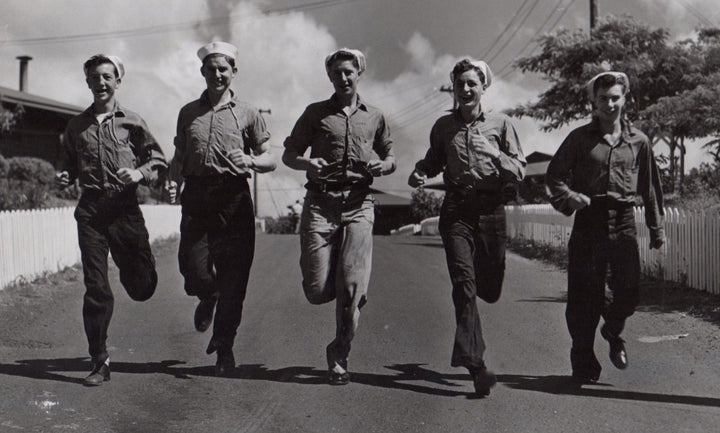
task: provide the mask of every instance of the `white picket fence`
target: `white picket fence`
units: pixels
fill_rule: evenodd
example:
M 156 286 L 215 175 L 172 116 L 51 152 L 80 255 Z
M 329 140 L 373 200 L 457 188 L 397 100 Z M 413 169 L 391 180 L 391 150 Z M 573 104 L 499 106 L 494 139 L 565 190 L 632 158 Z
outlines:
M 666 280 L 681 283 L 693 288 L 720 294 L 720 216 L 717 212 L 707 213 L 700 211 L 685 211 L 666 207 L 664 223 L 667 239 L 666 245 L 660 250 L 649 250 L 649 231 L 645 225 L 644 211 L 643 207 L 635 207 L 635 214 L 642 271 L 647 274 L 662 278 Z M 567 217 L 556 211 L 549 205 L 526 205 L 522 206 L 507 206 L 508 236 L 512 238 L 521 238 L 556 247 L 567 245 L 572 228 L 573 218 Z
M 76 223 L 73 215 L 74 207 L 52 209 L 0 212 L 0 289 L 19 280 L 31 280 L 45 272 L 56 272 L 80 262 Z M 181 214 L 179 206 L 163 205 L 141 205 L 151 242 L 157 239 L 166 238 L 179 232 Z

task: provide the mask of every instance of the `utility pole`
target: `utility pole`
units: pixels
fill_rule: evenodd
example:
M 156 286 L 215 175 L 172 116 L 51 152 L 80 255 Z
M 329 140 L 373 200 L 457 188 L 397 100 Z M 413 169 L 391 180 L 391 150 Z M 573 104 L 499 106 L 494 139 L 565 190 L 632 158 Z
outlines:
M 591 37 L 597 23 L 598 10 L 597 1 L 599 0 L 590 0 L 590 33 Z
M 258 215 L 259 206 L 258 185 L 258 181 L 259 173 L 255 172 L 253 175 L 253 186 L 254 208 L 254 216 L 257 217 Z M 271 116 L 271 109 L 258 109 L 259 113 L 266 113 Z

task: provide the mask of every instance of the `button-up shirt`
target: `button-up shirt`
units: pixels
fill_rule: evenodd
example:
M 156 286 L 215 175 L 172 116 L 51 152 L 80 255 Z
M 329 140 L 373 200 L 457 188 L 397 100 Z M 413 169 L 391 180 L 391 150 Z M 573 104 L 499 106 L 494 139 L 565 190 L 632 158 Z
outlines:
M 302 155 L 311 147 L 310 158 L 322 158 L 329 163 L 340 163 L 340 168 L 337 173 L 329 178 L 324 178 L 322 182 L 331 183 L 335 182 L 344 183 L 365 180 L 371 181 L 353 161 L 366 162 L 376 159 L 375 154 L 383 161 L 389 156 L 394 157 L 389 127 L 386 118 L 380 110 L 366 103 L 358 95 L 356 108 L 350 114 L 346 114 L 333 95 L 330 99 L 309 105 L 297 121 L 290 135 L 284 142 L 285 148 Z M 308 171 L 307 178 L 316 181 L 314 174 Z
M 481 112 L 475 120 L 469 123 L 464 122 L 458 110 L 439 118 L 432 128 L 430 136 L 430 147 L 423 159 L 417 162 L 416 168 L 431 178 L 443 171 L 444 183 L 451 189 L 474 189 L 480 191 L 497 192 L 506 182 L 518 182 L 524 178 L 526 162 L 517 133 L 508 116 L 500 113 L 488 112 Z M 476 150 L 489 145 L 499 151 L 499 157 L 495 159 L 485 153 Z
M 551 202 L 556 209 L 570 216 L 573 212 L 568 203 L 569 198 L 581 193 L 591 198 L 634 206 L 638 196 L 642 197 L 645 207 L 646 223 L 653 237 L 659 236 L 663 211 L 663 198 L 658 169 L 654 157 L 651 145 L 647 136 L 627 122 L 623 122 L 621 134 L 616 143 L 608 142 L 599 128 L 599 122 L 595 119 L 590 123 L 573 130 L 566 138 L 549 164 L 546 176 L 546 182 L 551 195 Z
M 165 169 L 167 165 L 161 148 L 150 132 L 145 122 L 139 115 L 117 104 L 114 109 L 99 122 L 91 105 L 85 111 L 69 121 L 64 134 L 64 154 L 60 164 L 62 169 L 68 171 L 71 181 L 79 177 L 80 187 L 91 190 L 121 191 L 127 188 L 116 173 L 121 168 L 137 169 L 142 173 L 145 182 L 149 183 L 157 179 L 158 171 Z
M 249 104 L 241 101 L 231 92 L 231 100 L 222 106 L 212 107 L 205 90 L 200 98 L 184 106 L 178 116 L 176 136 L 174 140 L 176 151 L 171 170 L 171 179 L 179 179 L 178 173 L 183 176 L 206 176 L 229 175 L 241 177 L 250 177 L 251 168 L 238 168 L 230 159 L 228 151 L 241 148 L 247 155 L 256 152 L 270 137 L 265 122 L 258 110 Z

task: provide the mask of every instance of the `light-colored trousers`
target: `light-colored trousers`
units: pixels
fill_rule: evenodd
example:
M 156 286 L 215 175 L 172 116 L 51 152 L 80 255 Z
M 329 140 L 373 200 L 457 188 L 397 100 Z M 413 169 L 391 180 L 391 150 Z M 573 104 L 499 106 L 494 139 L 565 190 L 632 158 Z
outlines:
M 372 231 L 374 220 L 374 209 L 373 196 L 366 189 L 323 193 L 311 191 L 306 194 L 301 220 L 301 253 L 300 264 L 302 272 L 304 294 L 312 304 L 321 304 L 336 300 L 336 337 L 327 347 L 328 368 L 332 369 L 336 364 L 345 369 L 352 339 L 358 324 L 361 308 L 366 301 L 371 269 L 373 240 Z

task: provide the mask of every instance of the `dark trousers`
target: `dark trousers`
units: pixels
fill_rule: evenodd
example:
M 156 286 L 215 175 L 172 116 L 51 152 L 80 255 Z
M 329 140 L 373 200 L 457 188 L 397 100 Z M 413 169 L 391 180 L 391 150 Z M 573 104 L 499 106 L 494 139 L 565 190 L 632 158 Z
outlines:
M 482 335 L 481 322 L 476 302 L 476 296 L 489 303 L 495 303 L 500 297 L 505 268 L 506 218 L 503 204 L 499 195 L 476 194 L 466 195 L 448 193 L 441 209 L 439 228 L 443 240 L 449 272 L 452 284 L 452 297 L 455 309 L 456 329 L 451 365 L 465 367 L 472 371 L 484 367 L 483 355 L 486 347 Z
M 611 208 L 601 205 L 593 205 L 579 211 L 576 215 L 572 234 L 569 242 L 568 295 L 566 314 L 567 325 L 572 338 L 571 361 L 574 374 L 587 377 L 599 376 L 601 368 L 593 349 L 596 330 L 600 317 L 604 318 L 607 332 L 618 337 L 624 328 L 626 319 L 632 315 L 637 305 L 640 267 L 633 210 L 631 206 Z M 609 293 L 604 290 L 607 282 Z
M 135 188 L 121 193 L 84 192 L 75 211 L 86 291 L 84 296 L 83 313 L 84 325 L 89 347 L 89 353 L 94 362 L 104 362 L 108 357 L 106 346 L 107 332 L 113 311 L 114 301 L 113 295 L 108 279 L 108 250 L 119 269 L 120 280 L 131 299 L 138 301 L 145 301 L 153 295 L 157 284 L 157 274 L 155 268 L 155 262 L 149 243 L 149 238 L 144 219 L 135 195 Z
M 211 346 L 231 349 L 242 317 L 242 310 L 254 254 L 255 233 L 253 204 L 246 179 L 233 177 L 187 178 L 182 195 L 181 237 L 178 256 L 180 271 L 185 279 L 186 294 L 203 299 L 218 296 Z

